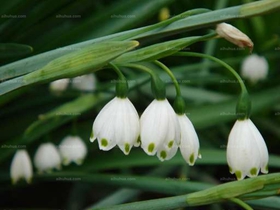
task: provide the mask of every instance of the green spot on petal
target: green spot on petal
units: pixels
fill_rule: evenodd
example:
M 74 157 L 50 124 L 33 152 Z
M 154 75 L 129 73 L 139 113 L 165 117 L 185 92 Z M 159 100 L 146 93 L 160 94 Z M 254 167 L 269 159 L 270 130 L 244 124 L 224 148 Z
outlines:
M 167 155 L 166 151 L 161 151 L 160 156 L 163 160 L 164 159 L 168 156 Z
M 108 141 L 104 138 L 102 139 L 101 140 L 101 144 L 104 148 L 105 147 L 108 145 Z
M 268 165 L 266 165 L 265 168 L 266 173 L 268 173 Z
M 94 138 L 94 132 L 92 130 L 90 137 L 91 139 Z
M 170 149 L 173 145 L 174 141 L 172 140 L 168 143 L 168 146 Z
M 130 146 L 127 142 L 125 145 L 125 152 L 128 154 L 130 150 Z
M 229 165 L 229 170 L 232 175 L 233 171 L 231 167 Z
M 141 144 L 141 137 L 139 136 L 137 140 L 137 143 L 140 144 Z
M 149 144 L 148 149 L 149 152 L 152 153 L 155 147 L 155 145 L 156 144 L 153 143 Z
M 257 168 L 253 168 L 250 170 L 250 174 L 253 176 L 256 176 L 257 174 Z
M 190 164 L 194 164 L 194 153 L 192 153 L 189 158 L 189 160 Z
M 242 172 L 240 171 L 236 171 L 235 174 L 238 180 L 240 180 L 242 177 Z

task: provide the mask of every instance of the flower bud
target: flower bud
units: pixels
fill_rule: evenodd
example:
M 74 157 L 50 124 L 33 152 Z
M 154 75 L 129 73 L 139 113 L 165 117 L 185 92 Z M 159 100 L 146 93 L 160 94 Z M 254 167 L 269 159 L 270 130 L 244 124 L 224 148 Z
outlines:
M 221 23 L 217 25 L 216 30 L 217 34 L 221 37 L 238 46 L 244 48 L 244 47 L 248 47 L 250 49 L 250 53 L 252 50 L 254 45 L 250 38 L 245 34 L 235 27 L 229 24 L 225 23 Z

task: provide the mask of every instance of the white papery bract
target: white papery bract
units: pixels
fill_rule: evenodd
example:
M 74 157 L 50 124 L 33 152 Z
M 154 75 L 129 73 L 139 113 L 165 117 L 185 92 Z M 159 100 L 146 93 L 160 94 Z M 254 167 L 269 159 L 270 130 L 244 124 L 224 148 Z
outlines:
M 266 78 L 268 73 L 268 63 L 264 56 L 262 57 L 255 54 L 254 54 L 246 57 L 243 62 L 241 68 L 241 75 L 245 78 L 249 80 L 253 83 L 256 83 L 257 81 L 262 80 Z
M 51 82 L 49 87 L 51 91 L 56 92 L 62 92 L 66 90 L 70 82 L 70 79 L 68 78 L 63 78 L 65 79 L 61 79 Z
M 58 150 L 54 144 L 50 143 L 44 143 L 40 145 L 35 154 L 34 159 L 34 164 L 36 168 L 37 168 L 39 173 L 44 172 L 49 172 L 53 169 L 56 168 L 58 171 L 61 167 L 61 159 Z
M 181 115 L 177 115 L 178 120 L 180 125 L 181 133 L 180 150 L 183 157 L 187 163 L 191 166 L 193 166 L 197 158 L 201 158 L 201 156 L 199 153 L 199 149 L 200 145 L 199 144 L 199 140 L 196 132 L 193 125 L 189 119 L 185 114 Z
M 139 117 L 137 112 L 135 108 L 128 98 L 120 98 L 116 97 L 105 105 L 96 118 L 93 124 L 93 130 L 90 139 L 91 143 L 97 138 L 100 150 L 108 151 L 117 145 L 122 150 L 124 154 L 128 155 L 133 145 L 135 146 L 139 146 L 138 137 L 139 137 L 140 129 Z
M 23 150 L 18 150 L 15 154 L 12 160 L 10 171 L 12 182 L 14 185 L 18 180 L 22 179 L 25 179 L 27 183 L 31 183 L 32 178 L 33 174 L 32 164 L 29 156 L 26 150 L 22 149 Z
M 258 175 L 260 168 L 262 173 L 268 173 L 268 159 L 269 161 L 268 151 L 264 140 L 262 136 L 256 127 L 250 119 L 243 120 L 237 120 L 234 125 L 230 133 L 228 141 L 227 150 L 227 161 L 230 168 L 230 171 L 232 174 L 235 173 L 238 180 L 242 180 L 246 176 L 253 177 Z
M 140 119 L 141 130 L 140 134 L 141 138 L 141 146 L 144 151 L 149 155 L 155 155 L 156 152 L 161 161 L 171 159 L 176 153 L 177 149 L 180 142 L 180 129 L 178 120 L 174 111 L 167 99 L 161 100 L 157 100 L 155 99 L 146 109 L 142 115 Z
M 88 75 L 84 75 L 76 77 L 72 79 L 72 87 L 75 89 L 82 91 L 92 91 L 96 89 L 96 77 L 92 74 L 86 74 Z
M 240 47 L 249 47 L 252 52 L 253 45 L 254 45 L 250 38 L 245 34 L 235 27 L 229 24 L 225 23 L 221 23 L 217 25 L 216 30 L 217 34 L 221 37 L 224 38 L 230 42 Z
M 81 165 L 84 159 L 87 154 L 87 148 L 85 144 L 82 139 L 78 136 L 66 136 L 62 141 L 59 146 L 59 150 L 62 160 L 63 165 L 68 165 L 72 162 L 74 162 L 79 165 Z

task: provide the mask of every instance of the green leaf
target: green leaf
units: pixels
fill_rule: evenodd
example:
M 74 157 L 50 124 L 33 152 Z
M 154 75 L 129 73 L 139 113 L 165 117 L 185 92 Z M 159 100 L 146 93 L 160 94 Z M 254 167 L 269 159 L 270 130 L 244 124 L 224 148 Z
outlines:
M 12 63 L 2 67 L 0 67 L 0 78 L 7 79 L 25 74 L 36 70 L 44 66 L 51 61 L 63 55 L 66 50 L 73 49 L 80 49 L 88 45 L 99 42 L 104 41 L 112 40 L 119 41 L 133 39 L 137 39 L 157 37 L 156 35 L 165 36 L 185 32 L 185 31 L 208 27 L 217 23 L 240 18 L 240 11 L 243 7 L 242 13 L 244 17 L 248 17 L 280 9 L 280 2 L 277 0 L 265 0 L 261 2 L 263 7 L 260 10 L 253 7 L 260 4 L 257 2 L 249 3 L 246 8 L 244 5 L 232 7 L 205 13 L 205 10 L 195 10 L 189 11 L 189 15 L 183 18 L 179 15 L 180 21 L 177 17 L 175 22 L 167 26 L 164 22 L 157 24 L 141 28 L 139 28 L 111 35 L 83 42 L 67 46 L 60 49 L 53 50 L 48 52 Z M 3 77 L 6 75 L 10 75 L 12 77 Z M 9 71 L 13 71 L 13 74 L 9 74 Z M 23 71 L 22 66 L 25 66 L 24 70 Z M 167 24 L 171 21 L 167 20 Z
M 241 199 L 243 195 L 248 195 L 253 192 L 257 192 L 261 193 L 264 186 L 274 183 L 280 183 L 280 178 L 279 180 L 280 174 L 276 172 L 275 174 L 265 175 L 244 180 L 240 181 L 236 181 L 228 183 L 218 185 L 201 191 L 179 196 L 170 197 L 137 202 L 119 205 L 109 207 L 97 208 L 93 209 L 102 209 L 107 210 L 111 209 L 118 210 L 128 210 L 133 209 L 138 210 L 143 209 L 166 210 L 179 208 L 193 206 L 200 206 L 219 202 L 223 202 L 231 198 L 237 197 Z M 132 182 L 131 185 L 139 184 L 136 182 Z M 268 197 L 264 195 L 263 197 Z M 125 182 L 128 183 L 128 181 Z M 150 184 L 156 184 L 155 183 Z
M 18 57 L 25 56 L 31 53 L 33 50 L 31 46 L 19 44 L 13 43 L 0 43 L 0 59 L 4 59 Z
M 95 44 L 90 45 L 82 49 L 68 49 L 70 50 L 74 50 L 74 52 L 69 53 L 50 62 L 46 65 L 35 71 L 24 76 L 18 77 L 14 79 L 4 82 L 0 84 L 0 95 L 4 94 L 11 91 L 28 85 L 50 81 L 62 78 L 79 76 L 80 75 L 96 71 L 106 65 L 112 60 L 125 52 L 129 51 L 140 44 L 136 41 L 116 41 L 114 42 L 103 42 Z
M 145 61 L 151 61 L 155 60 L 172 55 L 173 54 L 184 49 L 186 47 L 190 45 L 199 41 L 204 41 L 208 39 L 214 38 L 217 34 L 216 33 L 212 33 L 207 35 L 203 36 L 190 37 L 174 40 L 161 43 L 152 45 L 141 49 L 126 53 L 114 60 L 113 63 L 121 65 L 123 63 L 129 63 Z

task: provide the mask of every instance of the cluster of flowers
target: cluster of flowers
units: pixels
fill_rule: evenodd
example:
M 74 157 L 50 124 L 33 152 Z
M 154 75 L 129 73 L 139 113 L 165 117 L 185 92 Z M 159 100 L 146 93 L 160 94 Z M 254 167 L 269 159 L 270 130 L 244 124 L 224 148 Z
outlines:
M 161 100 L 155 99 L 146 109 L 140 118 L 135 108 L 128 98 L 123 98 L 115 97 L 102 109 L 94 121 L 92 134 L 90 138 L 92 143 L 97 138 L 100 150 L 108 151 L 117 145 L 122 150 L 124 154 L 128 155 L 132 147 L 141 145 L 142 149 L 149 155 L 154 155 L 157 153 L 158 158 L 162 161 L 171 159 L 176 153 L 178 148 L 180 148 L 181 154 L 189 165 L 193 165 L 199 154 L 199 143 L 197 134 L 191 122 L 185 114 L 182 115 L 176 114 L 172 107 L 169 103 L 167 99 Z
M 193 165 L 197 157 L 201 157 L 199 153 L 199 143 L 197 134 L 191 122 L 186 115 L 180 115 L 176 114 L 167 99 L 160 101 L 155 99 L 145 110 L 140 119 L 135 108 L 128 98 L 121 98 L 115 97 L 100 111 L 93 124 L 93 132 L 90 139 L 92 143 L 97 138 L 100 150 L 107 151 L 118 145 L 124 154 L 128 155 L 132 146 L 139 146 L 141 142 L 142 149 L 149 155 L 154 155 L 157 153 L 158 158 L 162 161 L 171 159 L 176 153 L 179 146 L 183 157 L 189 165 Z M 237 120 L 230 133 L 228 141 L 227 152 L 227 159 L 231 173 L 235 173 L 238 179 L 244 179 L 245 176 L 253 177 L 258 175 L 260 168 L 262 173 L 268 173 L 268 151 L 264 139 L 256 127 L 249 118 L 244 120 Z M 139 135 L 142 137 L 140 142 Z
M 128 155 L 133 146 L 141 146 L 147 155 L 156 155 L 162 161 L 171 159 L 176 153 L 179 147 L 182 155 L 186 162 L 190 165 L 194 165 L 196 159 L 202 157 L 199 153 L 199 141 L 195 130 L 191 122 L 185 114 L 180 112 L 175 112 L 166 98 L 156 99 L 149 105 L 143 113 L 140 118 L 134 106 L 127 97 L 121 97 L 117 96 L 108 103 L 100 112 L 94 121 L 90 141 L 92 142 L 97 139 L 100 150 L 108 151 L 117 145 L 122 150 L 124 154 Z M 244 117 L 237 120 L 230 133 L 228 141 L 227 152 L 227 159 L 231 173 L 235 173 L 238 179 L 244 179 L 245 176 L 253 177 L 258 175 L 260 169 L 264 173 L 268 173 L 268 151 L 264 140 L 259 131 L 248 117 L 249 114 Z M 265 59 L 254 55 L 244 61 L 242 68 L 242 75 L 254 82 L 265 77 L 267 73 L 268 67 Z M 241 47 L 248 47 L 253 50 L 253 43 L 248 36 L 229 24 L 222 23 L 217 25 L 216 31 L 218 35 Z M 258 64 L 258 73 L 253 76 L 252 69 Z M 244 112 L 249 113 L 249 105 Z M 249 103 L 249 99 L 244 99 L 244 101 Z
M 92 74 L 86 74 L 88 75 L 84 75 L 76 77 L 72 79 L 68 78 L 61 79 L 51 82 L 49 87 L 52 92 L 56 93 L 60 93 L 66 90 L 70 85 L 71 82 L 71 87 L 76 90 L 83 91 L 91 91 L 96 89 L 96 77 Z
M 54 144 L 50 143 L 44 143 L 40 145 L 35 154 L 34 159 L 34 164 L 37 169 L 39 173 L 48 172 L 52 171 L 52 169 L 57 169 L 58 171 L 61 167 L 61 163 L 64 165 L 68 165 L 72 162 L 76 163 L 77 165 L 81 165 L 84 159 L 87 154 L 87 148 L 85 144 L 82 139 L 78 136 L 66 136 L 61 142 L 57 148 Z M 26 180 L 28 184 L 31 182 L 33 175 L 33 169 L 31 161 L 28 152 L 24 149 L 19 149 L 15 154 L 12 161 L 10 171 L 12 182 L 14 184 L 22 178 Z

